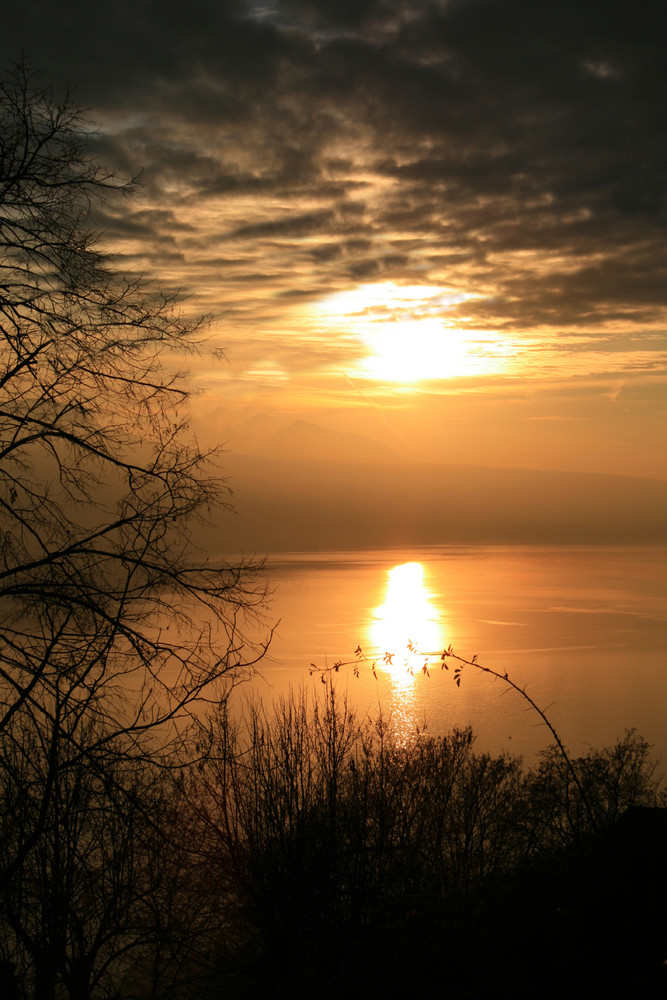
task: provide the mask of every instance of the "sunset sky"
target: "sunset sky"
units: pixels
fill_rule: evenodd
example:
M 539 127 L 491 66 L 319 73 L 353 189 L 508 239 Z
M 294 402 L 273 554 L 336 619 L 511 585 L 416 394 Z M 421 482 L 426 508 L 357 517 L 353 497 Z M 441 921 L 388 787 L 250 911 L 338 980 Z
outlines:
M 67 83 L 96 126 L 95 154 L 126 177 L 142 171 L 136 199 L 96 212 L 96 221 L 128 265 L 189 293 L 188 308 L 214 314 L 211 333 L 226 354 L 223 362 L 197 361 L 196 421 L 205 437 L 257 452 L 275 434 L 322 434 L 319 457 L 326 458 L 327 433 L 363 435 L 404 460 L 621 474 L 667 480 L 666 8 L 662 0 L 628 3 L 581 0 L 331 0 L 111 2 L 25 0 L 6 17 L 0 47 L 4 68 L 22 56 L 58 91 Z

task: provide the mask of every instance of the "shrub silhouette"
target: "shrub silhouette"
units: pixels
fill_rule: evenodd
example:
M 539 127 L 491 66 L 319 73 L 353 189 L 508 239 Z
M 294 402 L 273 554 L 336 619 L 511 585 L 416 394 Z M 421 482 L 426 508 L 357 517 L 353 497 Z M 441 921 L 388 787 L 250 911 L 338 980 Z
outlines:
M 212 862 L 226 871 L 228 889 L 248 934 L 236 958 L 253 978 L 255 995 L 278 995 L 313 989 L 334 995 L 349 978 L 369 989 L 413 985 L 443 967 L 464 996 L 484 995 L 495 962 L 537 964 L 546 958 L 544 941 L 533 940 L 531 957 L 505 954 L 497 923 L 510 920 L 531 940 L 536 925 L 549 926 L 557 947 L 581 921 L 584 910 L 580 886 L 589 885 L 606 838 L 629 807 L 656 807 L 662 799 L 646 742 L 629 732 L 614 746 L 571 761 L 580 782 L 575 783 L 558 747 L 549 748 L 531 769 L 516 756 L 478 753 L 471 729 L 456 730 L 444 738 L 418 733 L 404 745 L 394 743 L 390 718 L 358 719 L 328 677 L 318 697 L 301 692 L 283 699 L 270 711 L 254 702 L 236 722 L 224 710 L 212 721 L 213 753 L 189 787 L 188 796 Z M 595 811 L 595 826 L 579 798 L 582 787 Z M 570 922 L 563 925 L 560 914 L 570 912 Z

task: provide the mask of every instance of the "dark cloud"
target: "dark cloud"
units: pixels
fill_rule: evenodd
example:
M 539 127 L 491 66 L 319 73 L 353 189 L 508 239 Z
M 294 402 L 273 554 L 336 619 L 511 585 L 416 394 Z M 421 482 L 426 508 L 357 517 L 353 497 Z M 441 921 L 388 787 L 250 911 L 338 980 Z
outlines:
M 233 83 L 244 82 L 251 91 L 259 91 L 272 83 L 283 51 L 290 48 L 289 37 L 267 24 L 244 17 L 244 5 L 233 0 L 196 0 L 185 7 L 177 0 L 116 0 L 108 4 L 94 4 L 81 0 L 52 3 L 47 0 L 30 0 L 9 12 L 2 46 L 4 59 L 17 59 L 23 51 L 28 60 L 57 84 L 68 78 L 84 101 L 92 101 L 96 107 L 113 107 L 131 96 L 141 108 L 152 105 L 160 97 L 173 99 L 178 91 L 182 108 L 219 111 L 228 103 L 234 107 Z M 208 75 L 229 81 L 228 89 L 207 87 L 203 78 Z
M 140 193 L 150 208 L 107 218 L 113 233 L 138 242 L 157 261 L 168 238 L 188 261 L 195 252 L 224 268 L 230 239 L 246 241 L 249 255 L 234 266 L 235 281 L 260 273 L 283 276 L 294 295 L 347 278 L 362 281 L 392 267 L 413 267 L 432 282 L 478 283 L 479 300 L 466 313 L 488 324 L 657 322 L 665 309 L 667 150 L 664 109 L 667 105 L 667 4 L 644 0 L 630 8 L 617 0 L 420 0 L 409 4 L 376 0 L 279 0 L 272 6 L 232 0 L 138 0 L 95 5 L 83 0 L 28 0 L 10 12 L 0 44 L 4 66 L 24 54 L 57 87 L 69 79 L 78 98 L 103 125 L 96 149 L 127 177 L 142 169 Z
M 149 240 L 157 234 L 164 240 L 175 240 L 176 234 L 194 232 L 194 227 L 176 218 L 173 212 L 165 209 L 142 209 L 134 212 L 125 202 L 122 212 L 111 212 L 99 207 L 95 210 L 94 223 L 106 233 L 111 235 Z
M 322 231 L 331 220 L 332 212 L 320 212 L 316 213 L 298 214 L 284 219 L 252 224 L 240 227 L 230 233 L 228 238 L 252 238 L 266 236 L 302 236 Z

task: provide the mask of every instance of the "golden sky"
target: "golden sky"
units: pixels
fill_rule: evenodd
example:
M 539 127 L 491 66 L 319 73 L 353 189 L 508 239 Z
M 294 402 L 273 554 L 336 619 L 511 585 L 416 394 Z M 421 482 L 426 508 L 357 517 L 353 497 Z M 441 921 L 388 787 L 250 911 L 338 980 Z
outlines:
M 142 171 L 135 200 L 98 209 L 95 219 L 126 266 L 188 293 L 187 309 L 210 312 L 212 343 L 224 348 L 226 360 L 197 359 L 195 421 L 206 438 L 227 441 L 238 450 L 270 450 L 270 439 L 300 419 L 330 431 L 368 437 L 404 460 L 612 473 L 667 479 L 667 353 L 665 5 L 651 0 L 629 17 L 625 5 L 576 0 L 434 0 L 407 4 L 386 0 L 301 0 L 90 4 L 75 0 L 56 5 L 38 0 L 14 10 L 0 45 L 5 67 L 24 53 L 46 81 L 61 89 L 67 81 L 99 131 L 91 138 L 96 154 L 126 177 Z

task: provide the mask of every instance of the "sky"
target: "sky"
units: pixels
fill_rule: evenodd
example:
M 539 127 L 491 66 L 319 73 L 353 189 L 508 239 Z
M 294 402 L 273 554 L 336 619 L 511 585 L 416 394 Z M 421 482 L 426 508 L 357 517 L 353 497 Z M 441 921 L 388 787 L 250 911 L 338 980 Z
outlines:
M 186 309 L 211 314 L 211 343 L 224 349 L 223 361 L 202 356 L 194 367 L 194 422 L 203 438 L 245 452 L 286 457 L 436 462 L 505 468 L 615 474 L 667 480 L 667 130 L 667 6 L 660 0 L 593 2 L 587 0 L 275 0 L 110 1 L 24 0 L 5 17 L 0 56 L 5 69 L 22 57 L 61 93 L 66 84 L 95 127 L 94 154 L 125 177 L 140 174 L 135 199 L 97 209 L 96 221 L 125 266 L 187 293 Z

